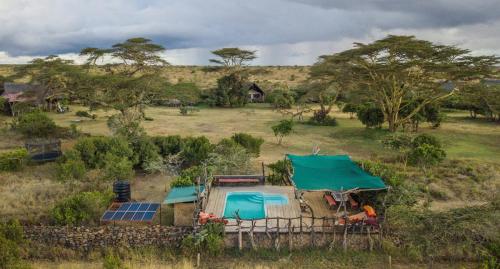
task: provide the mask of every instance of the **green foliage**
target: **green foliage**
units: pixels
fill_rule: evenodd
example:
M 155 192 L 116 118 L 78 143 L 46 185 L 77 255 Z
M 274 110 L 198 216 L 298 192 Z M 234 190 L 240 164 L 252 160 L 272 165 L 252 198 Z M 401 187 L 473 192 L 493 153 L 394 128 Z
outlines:
M 256 58 L 255 51 L 246 50 L 238 48 L 223 48 L 216 50 L 210 52 L 221 59 L 210 59 L 210 62 L 213 63 L 232 68 L 233 67 L 239 67 L 243 65 L 247 62 L 251 61 Z
M 118 157 L 124 158 L 130 160 L 132 163 L 136 163 L 133 150 L 125 139 L 118 137 L 109 137 L 98 136 L 94 137 L 88 137 L 80 138 L 75 145 L 74 148 L 76 150 L 80 153 L 80 156 L 87 168 L 93 169 L 98 168 L 104 167 L 105 163 L 105 156 L 109 153 Z
M 119 179 L 122 180 L 131 179 L 134 175 L 133 165 L 131 161 L 127 158 L 118 156 L 111 153 L 108 153 L 105 155 L 104 166 L 103 168 L 104 172 L 103 178 L 107 180 L 115 180 Z
M 0 113 L 4 112 L 6 109 L 7 103 L 8 105 L 7 99 L 3 98 L 5 97 L 0 96 Z
M 424 166 L 428 166 L 437 165 L 445 159 L 446 155 L 445 151 L 441 148 L 433 145 L 428 144 L 424 144 L 419 146 L 412 149 L 409 153 L 409 160 L 411 164 L 426 167 Z
M 313 116 L 309 119 L 307 123 L 311 125 L 324 126 L 337 126 L 338 124 L 336 119 L 327 114 L 325 116 L 325 111 L 321 110 L 316 110 L 313 112 Z
M 159 152 L 161 156 L 166 157 L 166 156 L 178 154 L 181 150 L 183 145 L 182 138 L 178 135 L 174 135 L 170 136 L 157 136 L 152 138 L 154 144 L 159 148 Z
M 113 197 L 113 193 L 109 192 L 82 192 L 70 196 L 57 203 L 52 209 L 51 213 L 54 223 L 61 225 L 73 225 L 94 224 L 98 223 L 99 218 L 104 210 L 106 209 Z
M 148 172 L 155 172 L 153 171 L 148 171 L 154 163 L 161 162 L 160 150 L 149 136 L 141 136 L 133 139 L 132 144 L 133 151 L 135 156 L 134 159 L 138 161 L 135 164 L 136 166 L 141 168 Z
M 358 119 L 368 128 L 375 127 L 380 128 L 381 126 L 384 121 L 384 115 L 383 111 L 379 108 L 375 106 L 367 105 L 365 105 L 358 108 L 357 115 Z
M 211 256 L 217 256 L 223 253 L 224 247 L 224 240 L 223 236 L 224 226 L 222 223 L 207 223 L 201 230 L 201 231 L 193 235 L 189 235 L 184 238 L 182 242 L 182 249 L 184 253 L 189 255 L 193 255 L 197 253 L 202 253 Z
M 212 153 L 210 155 L 211 166 L 212 165 L 215 172 L 219 174 L 247 174 L 250 170 L 250 155 L 246 149 L 232 139 L 226 139 L 221 140 L 214 148 Z
M 287 136 L 292 133 L 294 124 L 293 120 L 281 120 L 278 124 L 274 125 L 271 127 L 274 133 L 274 134 L 278 141 L 279 146 L 282 142 L 283 137 Z
M 194 182 L 189 178 L 180 176 L 171 181 L 170 186 L 172 188 L 177 187 L 181 187 L 190 186 L 194 185 Z
M 126 269 L 126 266 L 125 268 L 121 259 L 118 255 L 111 252 L 110 252 L 105 255 L 103 263 L 103 269 Z
M 390 208 L 387 213 L 387 228 L 403 250 L 415 252 L 416 256 L 429 260 L 441 257 L 451 258 L 450 256 L 455 254 L 457 258 L 465 259 L 469 258 L 478 259 L 485 256 L 489 257 L 499 255 L 489 246 L 500 244 L 500 233 L 498 229 L 500 218 L 498 204 L 494 202 L 487 205 L 481 206 L 466 207 L 444 211 L 435 212 L 428 210 L 411 209 L 407 207 L 399 206 L 395 206 Z
M 0 153 L 0 171 L 16 171 L 21 170 L 26 163 L 28 155 L 28 154 L 27 150 L 23 148 L 13 150 L 9 151 Z
M 289 171 L 291 171 L 291 162 L 288 160 L 280 160 L 274 163 L 266 165 L 271 171 L 271 172 L 266 178 L 267 181 L 273 185 L 280 185 L 285 184 L 286 180 L 289 176 Z
M 248 89 L 245 85 L 247 78 L 243 75 L 238 72 L 234 72 L 230 74 L 222 77 L 217 80 L 217 87 L 213 90 L 210 98 L 212 103 L 217 106 L 224 107 L 241 107 L 247 104 L 248 98 Z
M 272 104 L 273 108 L 278 109 L 291 109 L 295 102 L 295 94 L 291 91 L 283 89 L 276 89 L 266 95 L 266 101 Z
M 41 112 L 37 111 L 26 113 L 21 115 L 15 120 L 14 125 L 14 129 L 22 134 L 27 137 L 34 138 L 44 137 L 48 137 L 55 134 L 56 130 L 56 125 L 54 121 L 45 114 Z
M 125 137 L 130 140 L 138 137 L 146 135 L 144 130 L 140 123 L 141 117 L 137 116 L 129 116 L 121 114 L 116 114 L 108 118 L 107 123 L 108 126 L 114 135 L 119 136 Z
M 30 268 L 27 264 L 23 263 L 21 259 L 21 247 L 24 243 L 23 235 L 23 231 L 22 227 L 17 220 L 10 220 L 6 222 L 0 222 L 0 269 L 23 268 Z
M 342 106 L 342 112 L 347 113 L 349 113 L 349 115 L 351 119 L 354 118 L 354 114 L 358 111 L 359 106 L 355 104 L 351 103 L 347 103 Z
M 444 160 L 446 156 L 446 152 L 442 149 L 442 145 L 436 137 L 426 134 L 421 134 L 414 138 L 411 144 L 411 149 L 408 155 L 408 159 L 411 164 L 424 167 L 429 166 L 436 165 Z
M 19 116 L 36 110 L 36 108 L 30 104 L 29 103 L 21 102 L 16 102 L 11 105 L 11 110 L 13 114 Z
M 181 106 L 179 109 L 180 114 L 184 116 L 186 116 L 190 114 L 194 114 L 195 112 L 199 112 L 199 109 L 195 108 L 197 107 L 187 106 Z
M 86 170 L 85 163 L 81 159 L 79 152 L 74 150 L 70 150 L 65 152 L 62 158 L 58 161 L 56 169 L 56 178 L 61 181 L 74 180 L 78 180 L 83 178 L 86 174 Z
M 184 139 L 183 145 L 180 154 L 181 159 L 183 160 L 183 166 L 188 167 L 195 165 L 199 165 L 208 159 L 209 155 L 212 151 L 214 147 L 210 142 L 204 135 L 199 137 L 188 137 Z
M 255 156 L 259 156 L 260 154 L 260 148 L 264 141 L 262 138 L 258 138 L 254 137 L 249 134 L 245 133 L 236 133 L 230 138 L 233 140 L 237 143 L 245 148 L 248 152 L 249 153 Z
M 181 104 L 186 104 L 193 105 L 199 103 L 201 98 L 201 91 L 199 87 L 195 83 L 189 82 L 182 82 L 184 83 L 168 84 L 161 92 L 159 97 L 163 100 L 167 100 L 167 102 L 174 99 L 179 100 Z M 160 104 L 164 104 L 164 101 L 154 101 L 155 103 Z

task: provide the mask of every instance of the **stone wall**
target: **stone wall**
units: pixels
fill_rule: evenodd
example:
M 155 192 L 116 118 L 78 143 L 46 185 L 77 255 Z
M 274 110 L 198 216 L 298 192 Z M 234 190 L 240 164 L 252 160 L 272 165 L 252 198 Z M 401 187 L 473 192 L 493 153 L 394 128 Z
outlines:
M 36 243 L 53 246 L 62 246 L 76 250 L 82 250 L 86 251 L 101 247 L 120 246 L 140 247 L 145 246 L 172 246 L 174 247 L 179 245 L 184 235 L 190 233 L 192 229 L 189 227 L 170 227 L 154 225 L 155 226 L 110 226 L 90 227 L 45 226 L 24 226 L 24 237 Z

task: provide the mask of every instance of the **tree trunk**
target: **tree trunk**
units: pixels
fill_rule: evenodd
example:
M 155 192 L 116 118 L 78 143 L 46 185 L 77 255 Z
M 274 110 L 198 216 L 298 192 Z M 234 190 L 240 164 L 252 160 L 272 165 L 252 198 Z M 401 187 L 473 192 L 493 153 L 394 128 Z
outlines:
M 396 122 L 396 115 L 394 114 L 388 114 L 388 118 L 387 118 L 389 126 L 389 131 L 392 132 L 396 132 L 398 127 L 398 124 Z

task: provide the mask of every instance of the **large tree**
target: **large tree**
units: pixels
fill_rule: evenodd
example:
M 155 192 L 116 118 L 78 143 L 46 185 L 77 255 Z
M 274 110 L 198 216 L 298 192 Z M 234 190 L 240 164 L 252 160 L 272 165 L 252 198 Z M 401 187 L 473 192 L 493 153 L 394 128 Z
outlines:
M 490 74 L 494 65 L 498 63 L 498 58 L 494 56 L 471 56 L 468 50 L 455 47 L 435 44 L 428 41 L 419 40 L 412 36 L 390 36 L 369 44 L 355 43 L 354 48 L 335 54 L 321 57 L 316 66 L 324 71 L 318 72 L 323 76 L 342 79 L 348 81 L 372 100 L 381 108 L 388 123 L 390 131 L 396 131 L 399 126 L 408 121 L 426 105 L 443 99 L 455 93 L 461 86 L 477 82 L 481 78 Z M 405 108 L 405 104 L 412 104 L 415 99 L 420 103 L 403 116 L 400 115 L 401 110 Z M 455 81 L 456 89 L 446 90 L 441 86 L 448 81 Z M 343 73 L 343 77 L 338 75 Z
M 162 46 L 151 42 L 151 40 L 143 38 L 131 38 L 122 43 L 118 43 L 109 48 L 86 48 L 81 51 L 81 55 L 87 57 L 88 77 L 82 85 L 79 95 L 84 100 L 93 108 L 117 109 L 120 113 L 114 120 L 125 127 L 137 126 L 138 122 L 144 117 L 144 107 L 157 95 L 164 84 L 160 75 L 161 67 L 168 64 L 160 55 L 166 49 Z M 96 66 L 101 63 L 105 63 L 102 66 Z
M 217 50 L 212 51 L 212 55 L 213 54 L 219 57 L 219 59 L 209 59 L 210 62 L 230 68 L 238 68 L 253 60 L 257 58 L 255 51 L 248 50 L 244 50 L 239 48 L 222 48 Z

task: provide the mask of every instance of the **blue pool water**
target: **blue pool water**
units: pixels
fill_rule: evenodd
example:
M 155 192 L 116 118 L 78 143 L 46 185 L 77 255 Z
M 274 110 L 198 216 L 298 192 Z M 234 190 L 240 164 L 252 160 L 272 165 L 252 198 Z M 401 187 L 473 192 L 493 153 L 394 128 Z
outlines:
M 278 194 L 270 194 L 259 192 L 229 192 L 226 197 L 226 201 L 224 213 L 224 217 L 228 219 L 235 219 L 235 212 L 239 212 L 238 213 L 241 219 L 260 219 L 265 218 L 266 214 L 266 205 L 284 205 L 288 204 L 288 199 L 286 196 Z

